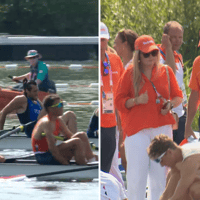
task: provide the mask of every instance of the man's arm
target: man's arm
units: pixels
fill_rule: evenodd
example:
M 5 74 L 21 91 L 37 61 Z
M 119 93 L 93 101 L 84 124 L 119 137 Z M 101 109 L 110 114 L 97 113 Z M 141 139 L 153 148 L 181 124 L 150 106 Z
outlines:
M 172 48 L 172 46 L 168 35 L 167 34 L 163 34 L 162 39 L 162 48 L 165 48 L 166 53 L 166 57 L 165 64 L 169 65 L 172 69 L 175 75 L 176 75 L 176 67 L 174 55 Z
M 17 110 L 22 109 L 27 105 L 27 100 L 25 96 L 18 96 L 14 98 L 11 102 L 6 105 L 0 113 L 0 130 L 2 130 L 4 125 L 7 114 L 8 114 L 12 112 Z
M 61 131 L 61 132 L 66 139 L 68 139 L 72 137 L 73 135 L 73 134 L 69 129 L 67 125 L 66 125 L 62 119 L 63 118 L 59 118 L 60 125 Z
M 199 92 L 195 90 L 192 90 L 189 98 L 188 105 L 187 115 L 186 119 L 185 132 L 185 138 L 187 138 L 192 135 L 195 139 L 196 137 L 193 131 L 191 125 L 192 127 L 192 123 L 195 115 L 198 108 L 198 102 L 199 96 Z
M 187 191 L 191 185 L 194 181 L 199 167 L 199 165 L 196 161 L 194 157 L 188 157 L 183 163 L 180 172 L 180 181 L 179 181 L 173 196 L 169 199 L 172 200 L 177 200 L 182 198 L 180 197 L 184 197 L 187 193 Z
M 23 82 L 23 79 L 27 78 L 28 81 L 30 76 L 30 71 L 29 73 L 19 76 L 13 76 L 12 80 L 14 81 L 18 81 L 22 80 Z
M 175 168 L 173 168 L 168 174 L 167 178 L 166 187 L 162 195 L 159 200 L 167 200 L 171 197 L 173 196 L 175 190 L 177 185 L 180 178 L 180 171 L 179 171 Z
M 62 164 L 64 165 L 68 165 L 69 163 L 60 153 L 57 146 L 55 144 L 55 139 L 53 135 L 53 132 L 51 128 L 50 124 L 47 123 L 45 126 L 44 131 L 45 132 L 48 145 L 49 150 L 52 154 L 54 158 Z

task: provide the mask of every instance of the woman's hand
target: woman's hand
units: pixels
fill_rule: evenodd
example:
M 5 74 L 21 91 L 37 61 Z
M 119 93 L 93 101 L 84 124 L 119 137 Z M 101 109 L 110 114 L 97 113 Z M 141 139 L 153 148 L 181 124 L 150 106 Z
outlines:
M 171 105 L 170 101 L 167 101 L 163 106 L 162 110 L 161 108 L 161 113 L 162 115 L 166 115 L 170 110 L 171 109 Z
M 138 97 L 136 99 L 136 105 L 139 104 L 147 104 L 148 102 L 148 93 L 146 90 L 146 92 L 142 94 Z

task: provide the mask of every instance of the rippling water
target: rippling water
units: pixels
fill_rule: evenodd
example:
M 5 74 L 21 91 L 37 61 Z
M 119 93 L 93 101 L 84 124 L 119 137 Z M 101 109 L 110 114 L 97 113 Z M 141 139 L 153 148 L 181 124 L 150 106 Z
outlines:
M 94 200 L 99 199 L 99 185 L 98 180 L 94 180 L 91 182 L 79 183 L 81 182 L 47 182 L 37 181 L 34 179 L 28 179 L 19 182 L 1 181 L 0 184 L 0 199 L 3 200 L 18 199 L 22 200 L 29 199 L 34 199 L 41 200 L 45 198 L 46 200 L 51 199 L 56 199 L 83 200 L 81 199 Z M 58 93 L 64 101 L 68 103 L 81 102 L 89 102 L 98 100 L 98 88 L 83 87 L 80 85 L 89 85 L 92 83 L 98 83 L 98 68 L 94 69 L 84 69 L 76 71 L 68 69 L 60 69 L 62 68 L 54 69 L 49 68 L 49 73 L 50 79 L 54 80 L 57 83 L 66 83 L 70 86 L 64 89 L 58 89 Z M 87 129 L 90 118 L 94 110 L 98 106 L 84 105 L 76 105 L 70 106 L 65 103 L 64 111 L 70 110 L 74 111 L 77 117 L 78 129 L 80 131 L 86 131 Z M 6 77 L 9 75 L 21 75 L 30 71 L 26 68 L 19 68 L 16 70 L 9 70 L 2 68 L 0 70 L 0 86 L 7 87 L 16 84 Z M 7 117 L 4 128 L 5 129 L 19 124 L 18 120 L 14 115 Z M 0 152 L 0 154 L 14 154 L 14 152 L 7 150 L 6 151 Z M 54 64 L 58 67 L 58 62 Z M 83 65 L 86 63 L 80 63 Z M 70 87 L 71 84 L 74 87 Z

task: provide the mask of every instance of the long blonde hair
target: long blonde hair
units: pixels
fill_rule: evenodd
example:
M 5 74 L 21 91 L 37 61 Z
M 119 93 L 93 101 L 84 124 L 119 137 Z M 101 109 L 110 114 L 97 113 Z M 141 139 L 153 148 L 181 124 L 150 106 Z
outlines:
M 140 89 L 140 84 L 142 81 L 142 71 L 140 63 L 140 51 L 138 50 L 136 50 L 133 57 L 133 85 L 134 89 L 135 97 L 138 97 L 139 96 L 139 92 L 141 88 Z M 158 49 L 158 52 L 156 64 L 156 67 L 157 69 L 160 64 L 160 53 Z

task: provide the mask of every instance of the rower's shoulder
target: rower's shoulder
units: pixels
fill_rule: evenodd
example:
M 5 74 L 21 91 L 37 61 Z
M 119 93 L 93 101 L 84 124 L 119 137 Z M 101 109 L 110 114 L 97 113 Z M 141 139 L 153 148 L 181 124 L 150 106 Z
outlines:
M 18 95 L 14 97 L 14 100 L 21 101 L 19 100 L 23 101 L 26 101 L 27 103 L 27 97 L 24 95 Z
M 27 101 L 27 98 L 23 95 L 17 95 L 17 97 L 16 95 L 10 103 L 11 104 L 20 105 L 18 106 L 25 105 L 26 105 Z

